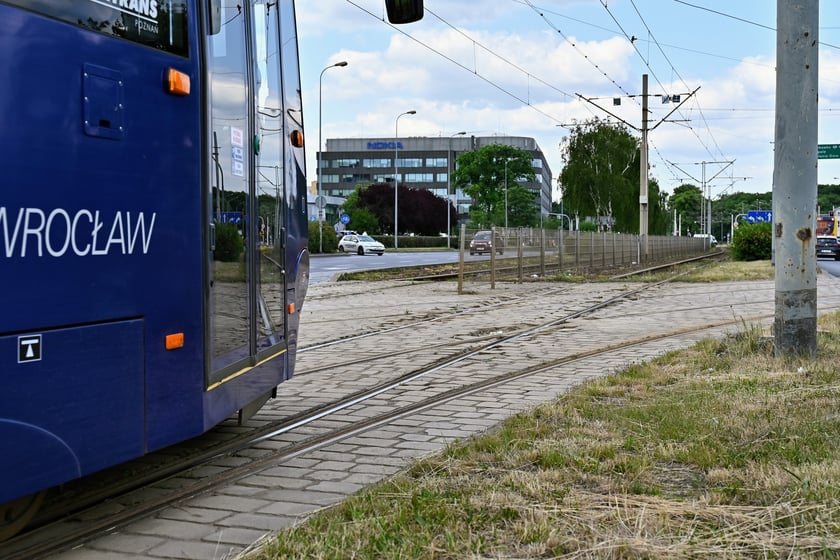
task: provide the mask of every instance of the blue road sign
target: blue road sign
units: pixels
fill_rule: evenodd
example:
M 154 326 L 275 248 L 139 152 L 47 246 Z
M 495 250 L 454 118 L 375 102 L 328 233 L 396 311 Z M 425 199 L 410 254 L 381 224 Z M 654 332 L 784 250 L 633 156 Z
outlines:
M 215 220 L 221 223 L 229 223 L 237 225 L 241 224 L 243 220 L 242 212 L 222 212 L 221 215 L 214 213 L 214 220 Z
M 772 211 L 768 210 L 751 210 L 747 213 L 746 220 L 750 223 L 758 223 L 765 222 L 772 223 Z
M 342 215 L 341 213 L 340 219 L 341 223 L 346 225 L 347 224 L 350 222 L 350 217 L 348 214 L 344 213 Z

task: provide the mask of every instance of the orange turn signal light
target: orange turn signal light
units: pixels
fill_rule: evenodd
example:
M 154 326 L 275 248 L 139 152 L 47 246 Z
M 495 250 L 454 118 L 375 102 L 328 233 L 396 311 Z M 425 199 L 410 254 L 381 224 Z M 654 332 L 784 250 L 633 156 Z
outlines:
M 166 336 L 165 341 L 166 346 L 166 350 L 172 350 L 182 348 L 184 345 L 184 333 L 175 333 Z
M 173 68 L 169 68 L 167 72 L 167 92 L 174 95 L 186 96 L 190 94 L 190 77 L 185 73 L 177 70 Z
M 290 140 L 292 145 L 299 148 L 304 146 L 304 139 L 303 132 L 298 130 L 290 132 Z
M 291 315 L 295 313 L 295 304 L 293 303 L 289 303 L 287 308 L 288 310 L 288 314 Z

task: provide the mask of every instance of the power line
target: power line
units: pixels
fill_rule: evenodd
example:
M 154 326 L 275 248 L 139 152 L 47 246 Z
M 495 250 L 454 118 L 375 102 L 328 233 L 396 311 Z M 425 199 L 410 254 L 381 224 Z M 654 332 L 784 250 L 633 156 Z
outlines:
M 515 68 L 530 78 L 533 78 L 540 83 L 570 98 L 574 98 L 574 95 L 568 93 L 535 76 L 526 70 L 482 44 L 451 24 L 446 20 L 434 12 L 426 7 L 425 11 L 432 15 L 445 25 L 464 37 L 471 42 L 490 54 L 509 65 Z
M 775 68 L 776 65 L 764 64 L 749 60 L 744 60 L 729 56 L 700 50 L 687 48 L 679 45 L 675 45 L 667 43 L 656 43 L 669 49 L 678 50 L 715 58 L 752 65 L 771 68 Z M 600 30 L 612 35 L 619 34 L 619 30 L 602 26 L 583 20 L 571 17 L 556 11 L 538 5 L 537 8 L 541 13 L 547 14 L 578 23 L 594 29 Z M 512 0 L 523 5 L 529 5 L 525 0 Z M 649 41 L 638 37 L 635 41 L 648 43 Z
M 350 4 L 374 18 L 381 21 L 392 29 L 414 42 L 473 75 L 508 96 L 557 123 L 562 122 L 559 118 L 552 115 L 532 104 L 529 99 L 525 99 L 479 73 L 476 67 L 472 69 L 407 32 L 403 29 L 386 21 L 372 12 L 351 0 L 345 0 Z M 574 96 L 555 87 L 525 71 L 462 32 L 458 29 L 458 32 L 480 47 L 528 76 L 536 79 L 547 86 L 570 98 L 574 98 Z M 427 8 L 424 9 L 439 20 L 455 30 L 455 28 L 445 20 Z
M 685 5 L 690 7 L 708 12 L 755 26 L 775 32 L 776 29 L 756 22 L 728 14 L 702 6 L 697 5 L 681 0 L 674 0 L 674 2 Z
M 771 31 L 775 33 L 777 29 L 757 22 L 736 16 L 715 10 L 702 6 L 690 3 L 683 0 L 674 0 L 674 2 L 681 4 L 700 10 L 705 11 L 731 19 Z M 829 48 L 840 49 L 838 46 L 820 41 L 818 44 Z
M 651 73 L 659 86 L 664 90 L 666 89 L 664 85 L 650 66 L 649 63 L 639 51 L 635 43 L 620 24 L 615 16 L 609 8 L 605 0 L 600 0 L 602 5 L 613 20 L 619 27 L 627 39 L 631 41 L 634 49 Z M 638 16 L 648 33 L 668 63 L 671 69 L 677 76 L 686 88 L 688 87 L 685 81 L 676 69 L 659 44 L 637 7 L 634 0 L 630 1 Z M 703 120 L 710 137 L 718 152 L 723 156 L 723 153 L 713 134 L 700 109 L 700 115 Z M 712 152 L 694 128 L 689 126 L 689 130 L 694 134 L 698 141 L 710 156 L 713 156 Z M 697 107 L 700 108 L 698 103 Z
M 522 0 L 523 3 L 529 7 L 543 19 L 547 25 L 560 34 L 566 42 L 574 48 L 584 59 L 604 76 L 608 81 L 614 85 L 628 97 L 633 97 L 630 93 L 625 90 L 617 81 L 612 78 L 597 64 L 577 46 L 578 45 L 558 27 L 548 20 L 544 13 L 539 9 L 529 0 Z

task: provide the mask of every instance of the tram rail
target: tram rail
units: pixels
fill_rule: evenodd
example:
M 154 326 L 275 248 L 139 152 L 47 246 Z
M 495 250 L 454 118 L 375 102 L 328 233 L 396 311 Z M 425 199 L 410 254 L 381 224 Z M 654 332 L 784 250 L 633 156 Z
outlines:
M 307 403 L 304 410 L 272 419 L 278 412 L 260 416 L 263 420 L 242 428 L 227 425 L 213 431 L 197 449 L 211 440 L 219 440 L 215 447 L 200 454 L 185 448 L 186 458 L 176 458 L 164 468 L 153 469 L 130 484 L 116 485 L 85 500 L 77 495 L 74 502 L 85 507 L 54 512 L 41 526 L 0 546 L 0 551 L 7 558 L 36 558 L 60 549 L 66 549 L 189 498 L 247 476 L 272 464 L 276 464 L 407 415 L 554 368 L 640 345 L 693 333 L 715 332 L 747 322 L 768 320 L 772 313 L 741 313 L 692 326 L 618 340 L 606 346 L 592 349 L 575 348 L 558 357 L 538 357 L 516 367 L 494 373 L 493 359 L 509 364 L 520 343 L 548 337 L 554 339 L 572 323 L 624 305 L 659 291 L 680 276 L 676 275 L 660 282 L 626 287 L 618 285 L 602 299 L 539 322 L 525 321 L 518 327 L 481 334 L 448 344 L 444 342 L 426 345 L 425 363 L 386 379 L 372 379 L 369 387 L 311 405 Z M 400 326 L 324 342 L 302 350 L 301 361 L 306 362 L 308 352 L 313 356 L 359 342 L 360 337 L 384 340 L 407 327 Z M 424 348 L 418 346 L 364 357 L 342 364 L 347 369 L 359 368 L 372 361 L 391 362 L 398 357 L 420 363 Z M 394 395 L 418 385 L 435 388 L 430 396 L 411 403 L 402 402 Z M 495 311 L 507 314 L 506 305 L 521 306 L 523 302 L 512 299 L 489 306 L 461 310 L 463 316 Z M 486 374 L 479 378 L 459 378 L 460 366 L 469 361 L 487 363 Z M 414 330 L 439 328 L 438 323 L 447 319 L 456 320 L 459 314 L 442 315 L 410 323 Z M 300 368 L 300 374 L 313 377 L 341 366 L 339 361 L 333 361 L 310 369 Z M 388 410 L 347 422 L 348 411 L 368 407 L 374 402 L 373 408 Z M 101 515 L 102 502 L 119 504 L 118 511 Z M 214 466 L 233 459 L 240 464 L 223 470 Z M 705 308 L 731 307 L 731 303 L 712 303 Z M 556 295 L 564 290 L 546 290 L 546 295 Z M 441 355 L 428 356 L 431 346 Z

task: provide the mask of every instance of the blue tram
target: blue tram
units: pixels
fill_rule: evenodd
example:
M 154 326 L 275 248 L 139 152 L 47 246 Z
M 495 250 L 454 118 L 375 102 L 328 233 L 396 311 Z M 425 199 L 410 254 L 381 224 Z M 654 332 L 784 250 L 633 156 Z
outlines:
M 307 224 L 302 117 L 293 1 L 221 1 L 204 6 L 193 0 L 5 0 L 0 3 L 0 145 L 5 177 L 0 196 L 0 467 L 0 501 L 14 512 L 30 510 L 39 491 L 199 434 L 238 411 L 242 415 L 256 410 L 293 371 L 298 321 L 308 282 Z M 15 515 L 5 529 L 11 533 L 23 519 Z
M 294 371 L 299 313 L 307 290 L 309 267 L 301 92 L 293 0 L 0 0 L 0 149 L 4 174 L 0 197 L 0 540 L 15 533 L 34 513 L 46 489 L 202 433 L 233 414 L 253 414 Z M 407 22 L 422 15 L 422 1 L 387 0 L 394 21 Z

